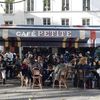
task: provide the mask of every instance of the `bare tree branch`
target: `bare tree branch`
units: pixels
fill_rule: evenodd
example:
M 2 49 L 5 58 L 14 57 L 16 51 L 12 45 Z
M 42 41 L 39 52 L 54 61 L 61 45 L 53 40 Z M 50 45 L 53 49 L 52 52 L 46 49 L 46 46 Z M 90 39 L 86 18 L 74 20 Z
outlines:
M 13 3 L 19 3 L 24 1 L 26 0 L 20 0 L 15 2 L 10 2 Z M 4 2 L 0 1 L 0 3 L 8 3 L 6 1 Z

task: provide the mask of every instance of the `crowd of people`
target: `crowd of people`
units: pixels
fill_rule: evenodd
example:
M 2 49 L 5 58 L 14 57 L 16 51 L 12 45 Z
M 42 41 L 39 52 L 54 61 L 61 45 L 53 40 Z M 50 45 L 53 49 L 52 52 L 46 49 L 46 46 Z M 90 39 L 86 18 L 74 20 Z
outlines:
M 27 83 L 25 84 L 29 84 L 29 80 L 31 80 L 31 85 L 33 81 L 33 79 L 32 75 L 33 75 L 32 71 L 34 68 L 38 68 L 40 70 L 42 79 L 42 85 L 47 85 L 46 81 L 49 80 L 49 86 L 52 86 L 54 79 L 59 80 L 60 74 L 61 74 L 61 70 L 65 68 L 65 69 L 68 69 L 69 65 L 72 69 L 72 74 L 70 78 L 73 80 L 72 83 L 74 87 L 85 87 L 83 86 L 84 81 L 83 83 L 84 80 L 79 79 L 80 73 L 79 75 L 80 69 L 88 71 L 86 73 L 87 78 L 86 82 L 87 88 L 91 87 L 92 89 L 92 81 L 95 81 L 95 86 L 96 88 L 100 88 L 100 60 L 98 56 L 92 56 L 90 51 L 84 52 L 84 55 L 82 52 L 78 53 L 70 53 L 70 51 L 65 51 L 65 53 L 63 54 L 56 54 L 58 53 L 52 54 L 53 53 L 45 55 L 43 54 L 45 53 L 37 54 L 29 51 L 24 55 L 22 60 L 20 60 L 16 53 L 7 52 L 4 54 L 0 54 L 0 70 L 2 79 L 2 83 L 5 84 L 5 80 L 9 78 L 15 78 L 20 72 L 22 76 L 24 76 L 25 79 L 27 79 Z M 70 77 L 66 77 L 66 81 L 68 78 Z M 89 83 L 91 83 L 90 85 L 89 87 Z M 69 70 L 65 70 L 67 71 Z

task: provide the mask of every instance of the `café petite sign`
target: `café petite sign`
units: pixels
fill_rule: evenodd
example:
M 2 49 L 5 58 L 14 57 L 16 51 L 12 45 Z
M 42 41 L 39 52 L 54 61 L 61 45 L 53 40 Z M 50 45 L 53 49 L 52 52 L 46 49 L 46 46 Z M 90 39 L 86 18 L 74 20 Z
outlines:
M 16 34 L 17 37 L 71 37 L 71 31 L 61 30 L 33 30 L 31 31 L 17 31 Z

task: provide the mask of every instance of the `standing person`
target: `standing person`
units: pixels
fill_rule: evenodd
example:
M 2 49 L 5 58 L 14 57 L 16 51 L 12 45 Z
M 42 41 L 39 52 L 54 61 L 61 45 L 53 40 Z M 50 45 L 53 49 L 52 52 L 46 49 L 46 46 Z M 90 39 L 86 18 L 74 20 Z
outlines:
M 16 56 L 15 62 L 14 73 L 15 78 L 21 70 L 21 62 L 19 56 Z
M 6 62 L 4 60 L 2 55 L 0 55 L 0 69 L 2 80 L 2 84 L 5 84 L 6 76 Z
M 28 62 L 27 58 L 25 58 L 22 63 L 21 68 L 21 74 L 22 72 L 21 81 L 21 86 L 25 86 L 23 85 L 28 86 L 29 76 L 30 78 L 29 73 L 29 69 Z M 25 80 L 25 85 L 24 83 Z
M 96 72 L 97 74 L 96 73 L 97 82 L 97 86 L 100 90 L 100 61 L 97 61 L 96 66 Z

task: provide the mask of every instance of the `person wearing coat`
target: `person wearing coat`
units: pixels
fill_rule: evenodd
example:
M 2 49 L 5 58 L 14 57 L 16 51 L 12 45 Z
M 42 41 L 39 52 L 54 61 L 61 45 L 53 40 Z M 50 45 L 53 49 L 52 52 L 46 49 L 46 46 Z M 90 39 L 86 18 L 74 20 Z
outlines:
M 0 55 L 0 69 L 2 81 L 2 84 L 5 84 L 6 78 L 6 61 L 5 63 L 4 59 L 2 55 Z

